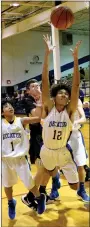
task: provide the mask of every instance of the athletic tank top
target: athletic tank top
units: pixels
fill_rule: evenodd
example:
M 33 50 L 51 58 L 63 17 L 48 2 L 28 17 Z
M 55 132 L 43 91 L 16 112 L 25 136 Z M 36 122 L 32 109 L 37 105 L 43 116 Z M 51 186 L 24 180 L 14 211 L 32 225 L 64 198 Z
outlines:
M 24 130 L 24 129 L 21 122 L 21 118 L 17 117 L 15 117 L 15 119 L 13 123 L 11 125 L 6 119 L 2 119 L 2 157 L 15 157 L 24 156 L 28 153 L 29 147 L 29 138 L 27 134 L 26 130 Z
M 53 149 L 58 149 L 63 147 L 66 146 L 67 141 L 69 137 L 70 133 L 72 129 L 72 124 L 71 119 L 70 121 L 66 108 L 64 111 L 58 112 L 54 106 L 53 108 L 46 118 L 43 121 L 43 129 L 42 133 L 44 145 L 48 148 Z

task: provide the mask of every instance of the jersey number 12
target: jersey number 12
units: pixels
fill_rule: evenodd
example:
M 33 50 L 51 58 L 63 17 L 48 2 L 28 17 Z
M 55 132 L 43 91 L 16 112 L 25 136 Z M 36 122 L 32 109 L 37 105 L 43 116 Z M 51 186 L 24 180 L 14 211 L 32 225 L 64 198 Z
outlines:
M 62 131 L 60 131 L 54 130 L 54 134 L 53 139 L 61 140 L 62 139 L 61 135 L 62 137 Z

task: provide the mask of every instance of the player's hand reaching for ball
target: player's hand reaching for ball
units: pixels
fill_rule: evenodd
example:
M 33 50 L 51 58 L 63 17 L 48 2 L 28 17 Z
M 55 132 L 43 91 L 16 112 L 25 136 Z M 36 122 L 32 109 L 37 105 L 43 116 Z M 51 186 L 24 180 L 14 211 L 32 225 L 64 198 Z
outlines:
M 46 49 L 47 53 L 48 53 L 52 52 L 55 47 L 54 45 L 53 47 L 51 40 L 51 35 L 49 38 L 48 33 L 47 35 L 43 35 L 44 43 L 45 41 Z
M 73 57 L 78 57 L 78 53 L 79 47 L 81 44 L 82 40 L 81 40 L 77 42 L 75 48 L 74 49 L 70 49 L 70 50 L 72 53 Z

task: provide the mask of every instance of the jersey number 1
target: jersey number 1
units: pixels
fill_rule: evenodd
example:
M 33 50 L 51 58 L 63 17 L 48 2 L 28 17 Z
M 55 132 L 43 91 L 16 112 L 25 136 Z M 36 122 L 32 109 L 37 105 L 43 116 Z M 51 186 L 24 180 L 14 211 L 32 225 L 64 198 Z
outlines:
M 12 151 L 14 151 L 13 141 L 12 143 L 11 141 Z
M 61 140 L 62 136 L 61 138 L 62 134 L 62 131 L 60 131 L 54 130 L 54 134 L 53 139 Z

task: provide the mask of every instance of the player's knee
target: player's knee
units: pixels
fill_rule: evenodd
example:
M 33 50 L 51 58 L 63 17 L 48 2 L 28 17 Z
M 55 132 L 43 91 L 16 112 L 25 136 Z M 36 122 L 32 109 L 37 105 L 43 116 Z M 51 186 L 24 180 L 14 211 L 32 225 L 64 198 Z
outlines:
M 69 183 L 70 188 L 74 190 L 78 190 L 79 184 L 77 183 Z
M 79 174 L 84 175 L 85 175 L 85 171 L 84 166 L 79 166 L 78 169 L 78 174 L 81 175 Z
M 84 170 L 84 166 L 78 166 L 78 171 L 80 171 Z
M 49 172 L 50 176 L 55 177 L 58 172 L 58 168 L 56 166 L 53 170 L 49 170 Z

